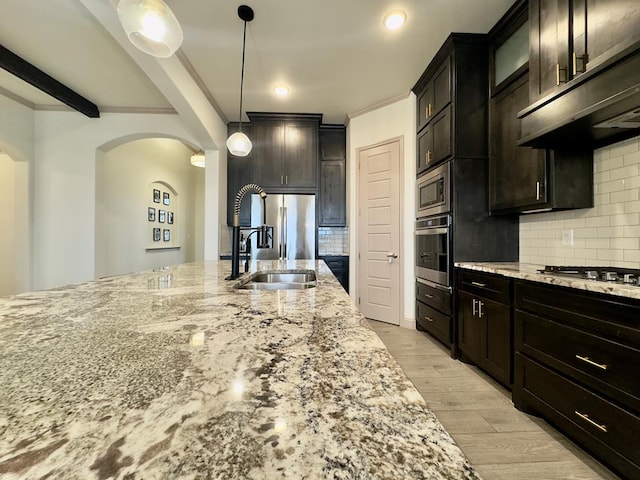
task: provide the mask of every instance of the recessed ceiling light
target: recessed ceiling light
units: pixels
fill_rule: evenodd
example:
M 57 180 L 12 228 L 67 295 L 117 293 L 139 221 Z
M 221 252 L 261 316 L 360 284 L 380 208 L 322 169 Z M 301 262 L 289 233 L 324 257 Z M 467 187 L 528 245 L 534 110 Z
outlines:
M 288 87 L 284 86 L 277 86 L 273 88 L 276 95 L 283 97 L 288 95 L 290 90 L 289 89 Z
M 406 19 L 406 15 L 404 11 L 397 10 L 399 11 L 394 11 L 387 14 L 384 18 L 384 23 L 385 27 L 389 30 L 395 30 L 401 27 L 405 23 Z

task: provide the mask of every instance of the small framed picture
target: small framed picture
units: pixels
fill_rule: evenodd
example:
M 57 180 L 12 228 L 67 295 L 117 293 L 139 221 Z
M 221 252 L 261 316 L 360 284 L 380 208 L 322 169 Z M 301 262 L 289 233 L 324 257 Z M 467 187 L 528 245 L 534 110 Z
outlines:
M 170 205 L 170 194 L 167 192 L 163 192 L 163 204 L 166 205 Z
M 153 189 L 153 199 L 154 203 L 160 203 L 160 190 L 156 189 Z
M 165 210 L 158 210 L 158 221 L 161 223 L 165 223 L 165 218 L 166 214 Z
M 159 228 L 153 228 L 153 241 L 160 241 L 161 231 L 161 229 Z
M 174 223 L 174 219 L 173 212 L 169 211 L 168 213 L 167 211 L 167 222 L 168 224 L 172 224 Z
M 156 209 L 152 207 L 149 207 L 148 210 L 148 220 L 149 222 L 153 222 L 155 221 L 156 213 Z
M 170 230 L 168 229 L 164 229 L 163 232 L 163 238 L 165 242 L 169 242 L 170 240 Z

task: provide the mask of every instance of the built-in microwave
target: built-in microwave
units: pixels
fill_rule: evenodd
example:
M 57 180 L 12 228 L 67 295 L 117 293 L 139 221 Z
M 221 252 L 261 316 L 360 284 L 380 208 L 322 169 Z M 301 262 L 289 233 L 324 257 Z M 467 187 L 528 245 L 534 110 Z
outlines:
M 416 205 L 416 218 L 424 217 L 446 213 L 450 212 L 450 201 L 449 164 L 448 162 L 427 172 L 418 178 L 417 182 Z

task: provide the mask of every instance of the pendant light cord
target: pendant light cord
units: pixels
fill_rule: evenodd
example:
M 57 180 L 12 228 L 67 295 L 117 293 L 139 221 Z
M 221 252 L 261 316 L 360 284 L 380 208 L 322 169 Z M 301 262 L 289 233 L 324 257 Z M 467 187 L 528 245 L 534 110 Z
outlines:
M 245 56 L 246 34 L 247 25 L 247 21 L 245 19 L 244 23 L 243 40 L 242 58 L 241 79 L 240 101 L 239 118 L 239 131 L 242 132 L 242 115 L 243 93 L 244 76 Z

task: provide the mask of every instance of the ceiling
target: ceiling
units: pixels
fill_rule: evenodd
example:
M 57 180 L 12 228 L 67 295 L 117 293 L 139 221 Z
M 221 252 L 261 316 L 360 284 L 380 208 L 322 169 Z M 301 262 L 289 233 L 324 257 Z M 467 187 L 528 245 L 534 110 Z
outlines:
M 345 123 L 348 117 L 408 93 L 440 46 L 450 32 L 487 32 L 512 4 L 512 0 L 166 0 L 183 27 L 184 39 L 179 56 L 182 65 L 225 121 L 238 121 L 238 114 L 243 22 L 237 17 L 237 7 L 244 2 L 255 10 L 255 19 L 248 24 L 245 74 L 244 111 L 323 113 L 323 123 Z M 97 105 L 101 111 L 180 111 L 171 95 L 166 78 L 159 78 L 156 73 L 166 60 L 142 59 L 143 54 L 128 46 L 123 32 L 116 27 L 115 0 L 4 0 L 0 20 L 0 44 L 12 51 Z M 36 109 L 66 109 L 62 103 L 0 69 L 0 92 Z M 404 9 L 408 18 L 406 25 L 398 31 L 388 32 L 382 26 L 383 14 L 394 9 Z M 273 87 L 280 83 L 288 85 L 292 91 L 287 98 L 278 98 L 273 93 Z

